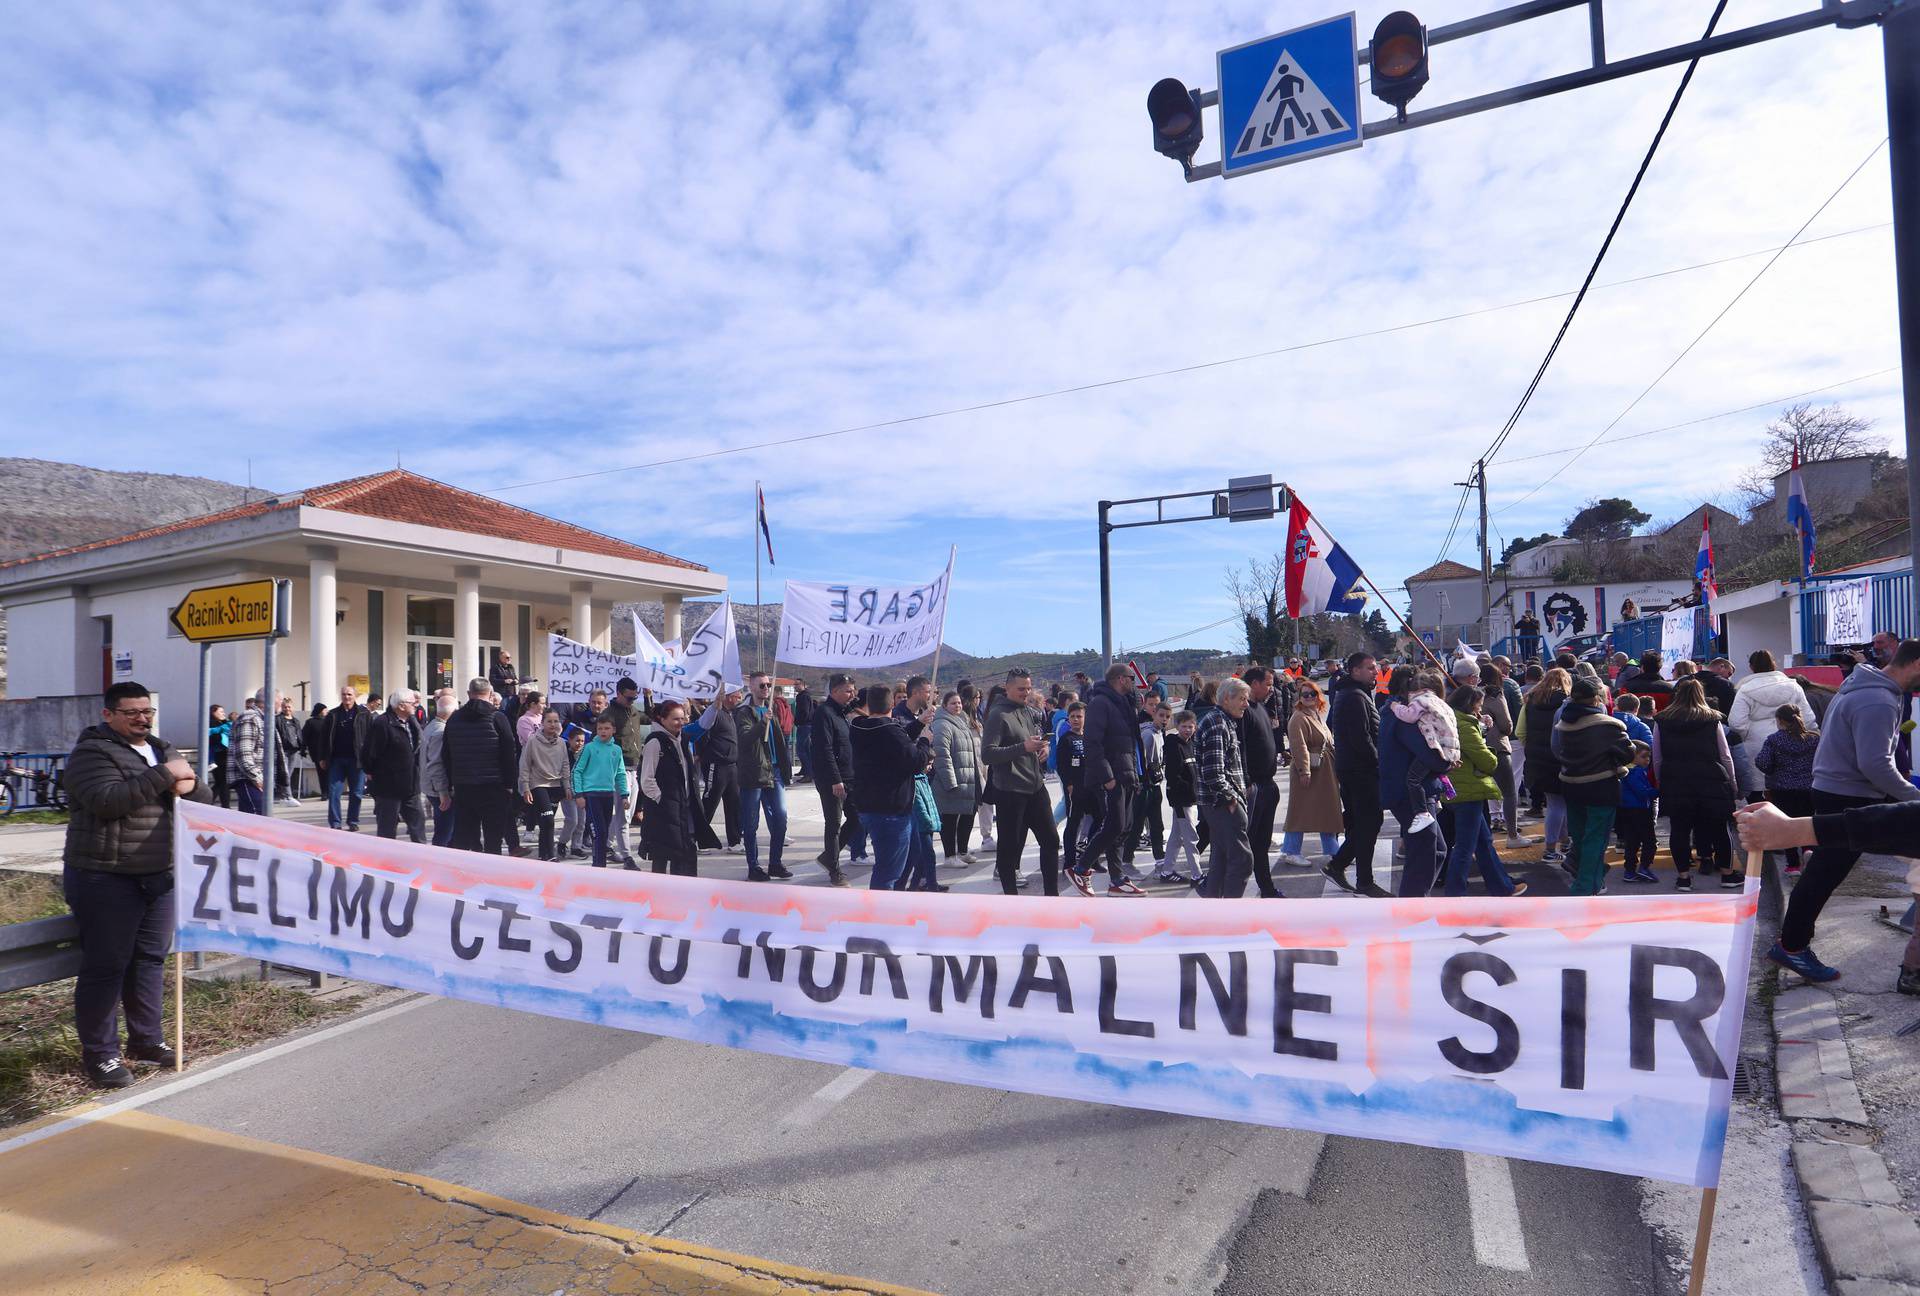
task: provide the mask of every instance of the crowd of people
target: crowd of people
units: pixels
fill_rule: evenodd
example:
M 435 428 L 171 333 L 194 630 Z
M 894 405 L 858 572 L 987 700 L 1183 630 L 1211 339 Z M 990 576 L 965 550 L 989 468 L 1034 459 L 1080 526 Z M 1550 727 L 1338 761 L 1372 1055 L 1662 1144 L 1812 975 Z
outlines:
M 75 1013 L 88 1076 L 103 1088 L 131 1083 L 127 1061 L 173 1063 L 161 1033 L 161 968 L 173 931 L 171 804 L 181 797 L 263 814 L 270 790 L 290 801 L 296 760 L 309 762 L 326 794 L 329 827 L 357 832 L 369 798 L 378 835 L 462 849 L 696 875 L 702 854 L 743 853 L 750 882 L 789 880 L 787 790 L 808 783 L 822 806 L 822 848 L 814 860 L 831 886 L 849 886 L 848 864 L 870 863 L 870 888 L 942 891 L 940 864 L 976 866 L 975 834 L 1003 892 L 1073 893 L 1127 898 L 1191 887 L 1205 898 L 1280 897 L 1275 869 L 1314 869 L 1347 894 L 1388 897 L 1372 871 L 1386 815 L 1395 817 L 1399 896 L 1466 895 L 1475 876 L 1488 896 L 1525 895 L 1501 853 L 1540 844 L 1576 896 L 1607 892 L 1611 849 L 1622 854 L 1621 887 L 1656 887 L 1658 820 L 1666 818 L 1672 889 L 1744 885 L 1731 844 L 1780 853 L 1792 892 L 1772 960 L 1814 982 L 1838 977 L 1810 948 L 1820 911 L 1864 851 L 1911 852 L 1920 835 L 1920 785 L 1913 780 L 1911 696 L 1920 686 L 1920 640 L 1880 636 L 1836 691 L 1806 687 L 1760 650 L 1741 678 L 1726 658 L 1666 665 L 1658 652 L 1591 663 L 1566 654 L 1518 665 L 1501 656 L 1391 664 L 1357 652 L 1316 680 L 1298 660 L 1211 680 L 1192 676 L 1177 703 L 1167 681 L 1124 664 L 1044 690 L 1020 667 L 982 692 L 967 679 L 939 695 L 927 677 L 866 685 L 834 673 L 819 700 L 801 683 L 788 698 L 763 671 L 707 704 L 646 697 L 632 678 L 565 708 L 515 677 L 510 664 L 424 699 L 406 688 L 363 702 L 351 687 L 301 721 L 288 699 L 257 692 L 237 711 L 209 710 L 205 777 L 155 734 L 148 690 L 128 682 L 107 689 L 102 722 L 80 735 L 64 775 L 70 805 L 64 888 L 82 933 Z M 1920 937 L 1897 975 L 1899 992 L 1920 995 Z M 273 724 L 275 778 L 265 778 L 267 724 Z M 1029 839 L 1037 845 L 1037 876 L 1022 867 Z

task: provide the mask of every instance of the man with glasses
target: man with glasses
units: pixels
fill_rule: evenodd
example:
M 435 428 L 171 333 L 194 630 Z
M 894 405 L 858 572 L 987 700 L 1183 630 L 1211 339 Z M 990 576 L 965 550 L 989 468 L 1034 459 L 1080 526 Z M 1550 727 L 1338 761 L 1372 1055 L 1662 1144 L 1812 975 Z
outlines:
M 146 687 L 125 681 L 106 690 L 102 723 L 81 733 L 63 775 L 71 812 L 63 852 L 65 898 L 79 926 L 83 963 L 75 985 L 75 1017 L 86 1078 L 97 1088 L 121 1088 L 134 1079 L 123 1058 L 172 1066 L 176 1055 L 163 1039 L 163 967 L 175 926 L 173 883 L 173 804 L 178 797 L 209 803 L 212 798 L 186 760 L 152 732 L 156 712 Z M 127 1021 L 128 1047 L 120 1048 L 118 1016 L 123 1007 Z

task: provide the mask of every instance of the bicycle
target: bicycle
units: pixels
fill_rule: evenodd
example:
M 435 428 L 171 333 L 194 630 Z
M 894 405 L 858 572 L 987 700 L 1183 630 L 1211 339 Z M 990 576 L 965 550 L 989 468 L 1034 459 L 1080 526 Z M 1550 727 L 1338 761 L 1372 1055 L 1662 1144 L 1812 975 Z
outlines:
M 0 817 L 8 816 L 16 810 L 65 809 L 67 802 L 62 783 L 59 757 L 33 757 L 26 753 L 0 753 L 0 797 Z M 47 760 L 45 767 L 30 767 L 14 764 L 16 758 Z

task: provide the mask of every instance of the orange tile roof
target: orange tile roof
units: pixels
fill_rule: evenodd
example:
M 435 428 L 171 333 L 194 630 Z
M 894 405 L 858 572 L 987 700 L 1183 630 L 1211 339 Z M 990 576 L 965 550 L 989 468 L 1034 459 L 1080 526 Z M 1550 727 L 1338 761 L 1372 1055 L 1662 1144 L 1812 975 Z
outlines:
M 482 536 L 507 539 L 701 571 L 704 566 L 511 505 L 399 468 L 257 501 L 112 538 L 103 539 L 1 563 L 0 568 L 99 549 L 299 507 L 336 511 Z
M 1477 570 L 1451 560 L 1443 560 L 1405 579 L 1409 583 L 1449 579 L 1476 578 L 1482 574 Z

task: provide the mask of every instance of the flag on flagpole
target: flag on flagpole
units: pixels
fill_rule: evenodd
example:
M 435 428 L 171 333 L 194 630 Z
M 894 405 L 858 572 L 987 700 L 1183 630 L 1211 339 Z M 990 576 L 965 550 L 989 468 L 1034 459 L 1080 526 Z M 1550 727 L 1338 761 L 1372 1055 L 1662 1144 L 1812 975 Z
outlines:
M 1789 525 L 1800 539 L 1802 579 L 1812 575 L 1814 561 L 1816 530 L 1802 478 L 1799 450 L 1796 443 L 1793 453 L 1788 486 L 1786 516 Z
M 1710 619 L 1714 616 L 1713 605 L 1718 593 L 1714 572 L 1714 564 L 1709 526 L 1711 516 L 1703 515 L 1702 535 L 1696 559 L 1695 580 Z
M 1357 588 L 1363 576 L 1358 566 L 1340 546 L 1334 543 L 1296 494 L 1291 499 L 1285 555 L 1285 591 L 1288 616 L 1294 618 L 1326 612 L 1357 613 L 1364 609 L 1366 595 Z
M 763 491 L 756 487 L 756 492 L 758 499 L 758 526 L 765 543 L 767 558 L 769 565 L 776 565 L 767 517 L 764 495 Z

